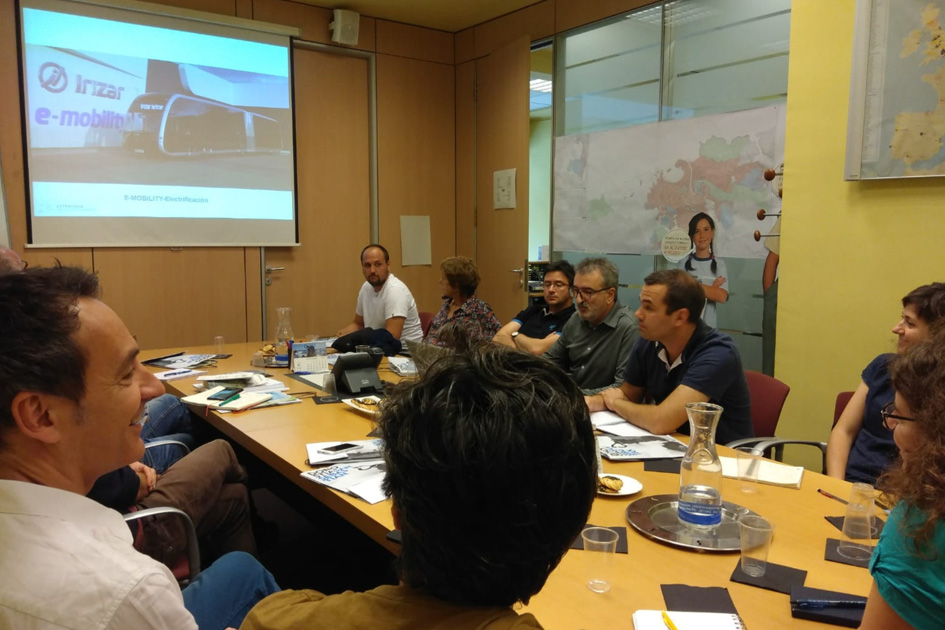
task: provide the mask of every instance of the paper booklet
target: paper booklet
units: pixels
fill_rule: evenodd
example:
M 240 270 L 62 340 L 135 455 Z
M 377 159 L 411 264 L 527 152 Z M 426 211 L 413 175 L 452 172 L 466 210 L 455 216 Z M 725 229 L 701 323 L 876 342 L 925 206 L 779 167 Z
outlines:
M 372 504 L 379 503 L 387 498 L 382 486 L 386 471 L 386 465 L 382 458 L 357 462 L 337 464 L 316 470 L 300 473 L 304 478 L 356 497 Z
M 670 611 L 666 613 L 678 630 L 744 630 L 746 627 L 739 615 L 726 613 L 684 612 Z M 667 626 L 663 618 L 663 611 L 657 610 L 638 610 L 633 613 L 632 618 L 635 630 L 666 630 Z
M 786 487 L 800 488 L 805 468 L 801 466 L 791 466 L 760 458 L 757 462 L 759 467 L 758 472 L 757 482 Z M 738 463 L 736 458 L 722 456 L 721 459 L 723 476 L 727 478 L 738 478 Z
M 612 461 L 636 461 L 648 459 L 670 459 L 683 457 L 688 449 L 687 445 L 670 436 L 662 435 L 655 435 L 635 426 L 633 431 L 628 431 L 629 435 L 602 435 L 598 437 L 601 455 L 605 458 Z M 604 430 L 611 427 L 603 427 Z

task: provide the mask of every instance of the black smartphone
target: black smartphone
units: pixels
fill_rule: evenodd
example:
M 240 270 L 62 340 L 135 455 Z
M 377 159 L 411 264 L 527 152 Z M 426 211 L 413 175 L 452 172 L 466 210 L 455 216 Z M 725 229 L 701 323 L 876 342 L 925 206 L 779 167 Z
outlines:
M 318 452 L 326 454 L 334 454 L 341 453 L 346 451 L 353 450 L 361 448 L 361 445 L 350 443 L 342 443 L 335 445 L 331 446 L 320 449 Z
M 242 392 L 242 388 L 226 388 L 208 397 L 208 400 L 220 401 L 225 400 L 233 396 Z

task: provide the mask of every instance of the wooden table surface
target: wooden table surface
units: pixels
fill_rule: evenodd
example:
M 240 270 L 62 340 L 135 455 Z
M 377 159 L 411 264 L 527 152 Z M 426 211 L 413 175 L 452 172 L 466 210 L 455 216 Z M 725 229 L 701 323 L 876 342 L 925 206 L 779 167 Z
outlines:
M 617 554 L 614 584 L 609 593 L 599 595 L 586 588 L 582 551 L 568 552 L 541 592 L 523 609 L 533 613 L 547 630 L 632 628 L 631 614 L 638 609 L 662 609 L 661 583 L 726 587 L 748 628 L 752 630 L 791 628 L 826 628 L 823 624 L 791 618 L 788 595 L 729 581 L 740 556 L 736 553 L 696 552 L 667 545 L 639 535 L 625 520 L 626 505 L 641 497 L 678 492 L 678 475 L 644 471 L 642 462 L 615 463 L 604 460 L 604 471 L 631 476 L 644 484 L 641 493 L 628 497 L 597 497 L 588 522 L 608 526 L 628 527 L 629 554 Z M 388 501 L 373 505 L 302 478 L 299 473 L 312 469 L 305 463 L 307 442 L 364 439 L 374 425 L 368 418 L 341 404 L 317 405 L 307 398 L 303 403 L 231 414 L 209 414 L 207 421 L 393 553 L 398 548 L 385 539 L 393 524 Z M 851 484 L 806 470 L 800 490 L 757 484 L 757 493 L 742 493 L 737 480 L 723 480 L 723 499 L 758 512 L 775 523 L 775 533 L 768 561 L 809 571 L 804 585 L 866 595 L 872 581 L 866 569 L 823 560 L 826 538 L 838 538 L 840 532 L 823 517 L 843 515 L 845 506 L 816 492 L 819 487 L 846 499 Z M 250 369 L 250 358 L 260 343 L 227 345 L 233 356 L 208 369 L 208 374 Z M 285 381 L 291 392 L 318 391 L 289 377 L 286 369 L 269 369 L 274 378 Z M 194 378 L 167 382 L 168 392 L 179 395 L 193 394 Z M 180 349 L 144 351 L 141 358 L 160 356 Z M 213 352 L 209 347 L 192 347 L 187 353 Z M 382 380 L 395 380 L 397 376 L 382 370 Z

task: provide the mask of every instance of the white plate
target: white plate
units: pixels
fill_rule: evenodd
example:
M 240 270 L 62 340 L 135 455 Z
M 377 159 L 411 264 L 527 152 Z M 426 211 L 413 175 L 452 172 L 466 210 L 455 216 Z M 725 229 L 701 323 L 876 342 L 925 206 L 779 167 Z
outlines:
M 642 484 L 632 477 L 610 473 L 599 473 L 600 477 L 606 476 L 613 477 L 620 479 L 624 482 L 620 492 L 605 492 L 598 489 L 598 494 L 602 496 L 613 497 L 619 497 L 632 495 L 642 490 Z
M 376 396 L 361 396 L 354 399 L 345 399 L 341 401 L 356 411 L 370 418 L 374 418 L 380 415 L 379 407 L 375 405 L 373 410 L 366 409 L 361 407 L 354 402 L 356 400 L 372 400 L 379 404 L 381 399 Z

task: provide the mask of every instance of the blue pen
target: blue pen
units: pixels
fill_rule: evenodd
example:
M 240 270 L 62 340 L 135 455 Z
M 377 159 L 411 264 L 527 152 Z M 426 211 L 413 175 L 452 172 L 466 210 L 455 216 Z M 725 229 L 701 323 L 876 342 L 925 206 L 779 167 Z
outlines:
M 181 369 L 183 370 L 178 370 L 161 374 L 162 377 L 166 378 L 177 375 L 184 374 L 191 372 L 193 370 L 187 369 Z

